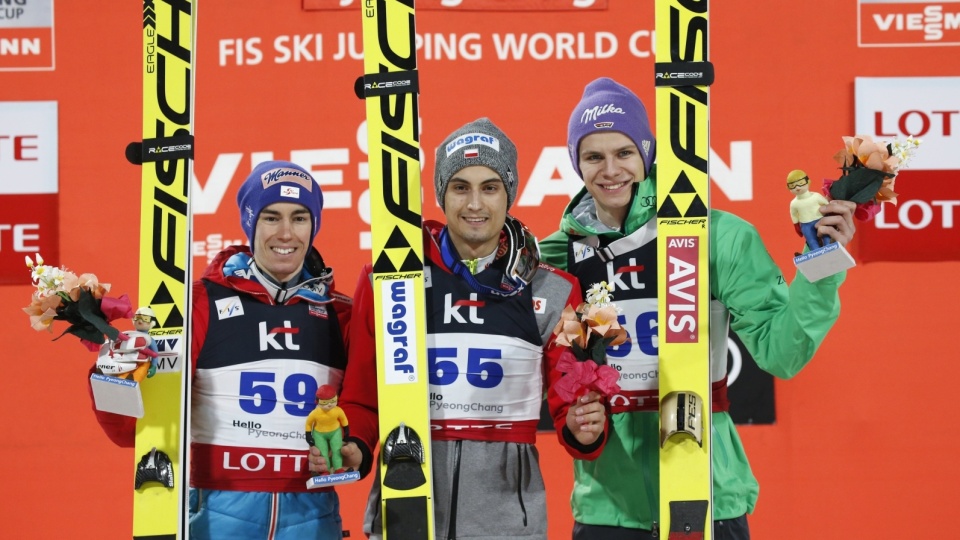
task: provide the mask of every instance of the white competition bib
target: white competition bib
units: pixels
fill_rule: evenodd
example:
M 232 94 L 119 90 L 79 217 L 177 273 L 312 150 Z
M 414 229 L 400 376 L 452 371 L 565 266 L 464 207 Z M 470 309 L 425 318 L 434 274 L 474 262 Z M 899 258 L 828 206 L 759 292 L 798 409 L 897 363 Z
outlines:
M 315 407 L 315 395 L 320 384 L 331 384 L 340 389 L 344 371 L 308 361 L 285 359 L 272 359 L 212 369 L 197 369 L 193 385 L 192 402 L 192 437 L 194 442 L 225 446 L 305 450 L 304 434 L 306 418 Z
M 645 299 L 614 300 L 615 305 L 623 310 L 618 318 L 621 325 L 628 333 L 630 341 L 619 346 L 608 348 L 607 362 L 620 373 L 619 387 L 626 391 L 654 390 L 658 389 L 658 345 L 657 322 L 657 301 L 654 297 Z
M 533 420 L 538 418 L 543 394 L 542 359 L 542 348 L 517 338 L 473 333 L 444 333 L 428 335 L 428 369 L 430 380 L 430 415 L 432 420 L 459 420 L 466 419 L 487 420 L 491 422 Z

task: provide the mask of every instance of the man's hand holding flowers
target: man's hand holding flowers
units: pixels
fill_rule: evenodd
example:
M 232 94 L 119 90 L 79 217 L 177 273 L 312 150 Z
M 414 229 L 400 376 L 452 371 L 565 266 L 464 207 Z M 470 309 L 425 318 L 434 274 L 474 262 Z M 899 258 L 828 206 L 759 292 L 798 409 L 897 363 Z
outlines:
M 612 302 L 612 285 L 602 282 L 593 286 L 587 291 L 586 300 L 575 309 L 570 306 L 565 308 L 554 330 L 556 345 L 569 347 L 560 357 L 555 369 L 564 374 L 553 386 L 559 397 L 572 404 L 567 411 L 566 426 L 581 445 L 592 445 L 603 432 L 605 419 L 604 399 L 620 391 L 618 384 L 619 372 L 606 363 L 606 348 L 627 342 L 627 334 L 617 321 L 619 310 Z

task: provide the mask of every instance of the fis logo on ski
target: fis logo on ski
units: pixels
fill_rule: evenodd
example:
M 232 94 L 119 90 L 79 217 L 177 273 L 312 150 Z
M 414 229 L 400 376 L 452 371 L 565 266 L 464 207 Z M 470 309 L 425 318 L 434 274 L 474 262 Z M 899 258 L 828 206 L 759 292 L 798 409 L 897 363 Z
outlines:
M 413 299 L 414 284 L 413 280 L 380 281 L 382 309 L 382 327 L 379 334 L 383 336 L 381 345 L 383 349 L 379 356 L 384 364 L 385 384 L 406 384 L 418 382 L 419 376 L 416 362 L 418 346 L 416 328 L 414 298 Z

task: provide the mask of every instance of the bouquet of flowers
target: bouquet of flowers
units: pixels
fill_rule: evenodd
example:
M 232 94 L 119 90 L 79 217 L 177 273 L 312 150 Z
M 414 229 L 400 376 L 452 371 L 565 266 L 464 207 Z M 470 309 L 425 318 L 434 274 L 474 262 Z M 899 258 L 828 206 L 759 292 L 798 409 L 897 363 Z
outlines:
M 31 326 L 38 331 L 46 330 L 52 332 L 53 320 L 64 320 L 71 324 L 57 339 L 68 333 L 77 336 L 88 349 L 95 352 L 107 339 L 116 340 L 123 335 L 108 322 L 120 318 L 132 318 L 133 312 L 127 294 L 115 299 L 105 296 L 110 288 L 109 284 L 100 283 L 95 275 L 88 273 L 77 275 L 63 267 L 46 266 L 41 256 L 37 253 L 35 262 L 26 256 L 26 264 L 31 273 L 32 282 L 36 288 L 31 297 L 31 304 L 23 309 L 30 317 Z
M 896 139 L 891 143 L 875 142 L 870 136 L 862 135 L 854 137 L 843 136 L 844 148 L 835 154 L 834 160 L 838 162 L 843 173 L 838 180 L 825 180 L 822 193 L 830 199 L 849 200 L 858 204 L 854 216 L 861 220 L 868 220 L 878 213 L 882 202 L 889 202 L 896 204 L 897 193 L 893 191 L 895 177 L 908 163 L 921 143 L 920 139 L 909 136 L 904 140 Z
M 570 402 L 589 391 L 594 390 L 607 397 L 621 391 L 618 384 L 619 372 L 606 363 L 606 348 L 627 342 L 627 332 L 619 325 L 618 316 L 620 311 L 612 301 L 613 285 L 602 281 L 587 290 L 586 300 L 575 309 L 570 306 L 566 306 L 553 332 L 556 336 L 555 344 L 568 347 L 559 360 L 556 368 L 565 375 L 554 386 L 560 398 Z

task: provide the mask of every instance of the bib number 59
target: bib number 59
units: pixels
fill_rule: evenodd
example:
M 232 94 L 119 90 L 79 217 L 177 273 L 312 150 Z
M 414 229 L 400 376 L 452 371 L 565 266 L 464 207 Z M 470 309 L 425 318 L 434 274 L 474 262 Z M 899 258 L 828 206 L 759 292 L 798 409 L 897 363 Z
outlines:
M 283 400 L 288 402 L 283 405 L 287 413 L 293 416 L 307 417 L 314 408 L 314 400 L 318 385 L 316 379 L 308 374 L 300 373 L 292 374 L 279 384 L 275 384 L 276 374 L 267 372 L 241 372 L 239 386 L 239 404 L 241 409 L 250 414 L 270 414 L 276 407 L 278 398 L 277 385 L 282 393 Z

